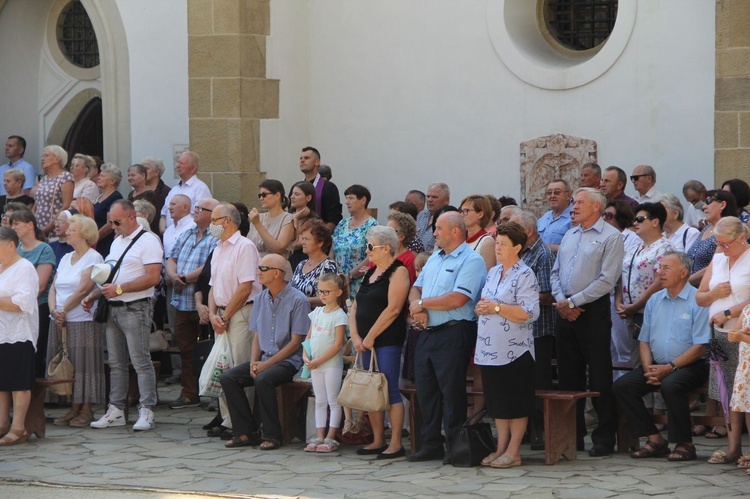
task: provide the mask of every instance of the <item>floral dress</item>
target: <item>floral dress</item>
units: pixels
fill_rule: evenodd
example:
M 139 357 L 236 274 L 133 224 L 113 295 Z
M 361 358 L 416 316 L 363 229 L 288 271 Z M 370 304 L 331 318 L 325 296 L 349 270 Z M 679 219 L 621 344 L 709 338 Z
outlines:
M 623 303 L 628 304 L 635 303 L 647 290 L 654 282 L 659 271 L 661 258 L 669 250 L 674 250 L 673 246 L 667 239 L 663 237 L 648 245 L 642 244 L 635 247 L 626 252 L 623 259 L 622 282 Z
M 367 241 L 366 234 L 370 228 L 378 225 L 377 221 L 371 217 L 359 227 L 352 229 L 350 227 L 351 217 L 350 217 L 339 222 L 333 234 L 333 241 L 334 257 L 340 273 L 349 274 L 366 256 L 365 250 Z M 361 284 L 361 278 L 350 281 L 350 298 L 353 300 Z
M 67 182 L 75 183 L 73 176 L 70 172 L 65 171 L 54 177 L 45 176 L 38 184 L 35 196 L 35 208 L 37 221 L 37 225 L 42 228 L 48 225 L 59 213 L 62 209 L 63 204 L 62 193 L 62 185 Z
M 735 375 L 733 388 L 730 406 L 732 411 L 741 412 L 750 412 L 750 344 L 744 342 L 740 342 L 739 349 L 739 360 Z M 741 328 L 746 331 L 750 326 L 750 304 L 744 308 L 741 318 Z
M 317 286 L 320 275 L 328 273 L 337 273 L 337 267 L 335 262 L 328 258 L 326 258 L 317 266 L 312 270 L 306 273 L 302 271 L 307 259 L 299 263 L 295 269 L 290 285 L 302 292 L 309 298 L 317 297 Z

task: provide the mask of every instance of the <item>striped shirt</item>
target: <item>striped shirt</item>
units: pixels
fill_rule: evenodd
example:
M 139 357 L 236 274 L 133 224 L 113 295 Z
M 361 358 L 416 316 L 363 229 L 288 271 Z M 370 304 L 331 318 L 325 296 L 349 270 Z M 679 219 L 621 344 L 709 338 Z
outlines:
M 534 271 L 538 282 L 540 293 L 551 292 L 550 276 L 555 260 L 555 253 L 551 251 L 541 238 L 538 238 L 530 247 L 522 251 L 521 256 L 525 264 Z M 533 323 L 533 335 L 535 339 L 554 334 L 556 325 L 557 317 L 553 305 L 542 305 L 540 302 L 540 309 L 539 318 Z

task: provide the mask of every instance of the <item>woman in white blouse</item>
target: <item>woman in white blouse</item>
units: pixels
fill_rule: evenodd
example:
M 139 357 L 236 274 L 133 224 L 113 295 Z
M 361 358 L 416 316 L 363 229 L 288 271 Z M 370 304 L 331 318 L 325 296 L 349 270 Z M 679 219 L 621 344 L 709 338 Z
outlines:
M 95 160 L 90 156 L 81 154 L 75 154 L 71 162 L 70 172 L 75 180 L 73 198 L 76 199 L 83 197 L 89 199 L 92 203 L 96 202 L 100 192 L 98 187 L 89 177 L 96 164 Z
M 482 465 L 498 468 L 509 468 L 521 465 L 520 445 L 527 427 L 528 419 L 534 407 L 534 357 L 533 322 L 539 317 L 539 286 L 534 272 L 520 259 L 519 254 L 528 239 L 525 231 L 518 223 L 507 223 L 498 227 L 496 241 L 496 255 L 498 264 L 489 271 L 486 283 L 475 309 L 478 316 L 478 333 L 474 361 L 481 369 L 487 413 L 496 421 L 498 438 L 497 449 L 482 461 Z
M 31 391 L 35 382 L 35 352 L 38 333 L 38 307 L 37 303 L 38 281 L 36 270 L 30 262 L 19 255 L 17 249 L 19 242 L 16 232 L 9 228 L 1 227 L 0 233 L 0 446 L 8 446 L 23 443 L 28 440 L 28 434 L 25 428 L 25 420 L 31 398 Z M 10 415 L 11 399 L 13 407 L 13 418 L 11 423 Z

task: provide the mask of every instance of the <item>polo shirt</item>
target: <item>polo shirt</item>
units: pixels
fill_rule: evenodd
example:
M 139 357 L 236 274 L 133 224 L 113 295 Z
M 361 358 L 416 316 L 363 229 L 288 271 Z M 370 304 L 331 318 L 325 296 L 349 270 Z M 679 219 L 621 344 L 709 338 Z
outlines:
M 186 195 L 191 201 L 190 209 L 191 214 L 196 203 L 204 199 L 211 198 L 211 193 L 207 185 L 195 175 L 186 181 L 181 181 L 170 190 L 165 199 L 160 215 L 165 217 L 166 221 L 166 227 L 170 227 L 173 223 L 171 216 L 168 209 L 169 203 L 174 196 L 178 194 Z
M 547 211 L 537 222 L 537 229 L 542 240 L 548 245 L 559 245 L 565 235 L 572 225 L 570 214 L 572 209 L 572 205 L 568 205 L 568 207 L 559 215 L 555 218 L 552 210 Z
M 163 250 L 159 240 L 153 233 L 145 232 L 127 252 L 112 282 L 114 284 L 124 284 L 135 280 L 146 275 L 145 266 L 152 264 L 163 264 Z M 114 266 L 124 252 L 138 233 L 144 230 L 139 224 L 136 230 L 124 237 L 120 236 L 116 237 L 110 247 L 110 252 L 104 261 Z M 151 298 L 154 293 L 154 286 L 141 291 L 125 293 L 109 301 L 130 302 L 145 298 Z
M 310 327 L 310 312 L 309 299 L 301 292 L 288 284 L 274 299 L 268 289 L 264 289 L 258 296 L 253 307 L 249 324 L 249 330 L 257 332 L 258 342 L 261 349 L 261 361 L 266 361 L 274 356 L 290 342 L 292 335 L 306 336 Z M 283 361 L 289 363 L 297 370 L 302 366 L 302 345 L 299 349 Z

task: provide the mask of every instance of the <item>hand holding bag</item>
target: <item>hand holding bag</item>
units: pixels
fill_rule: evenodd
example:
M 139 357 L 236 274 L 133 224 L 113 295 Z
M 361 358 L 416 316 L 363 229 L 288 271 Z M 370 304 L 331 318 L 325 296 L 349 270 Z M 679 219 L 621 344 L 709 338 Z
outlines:
M 371 349 L 371 356 L 369 370 L 365 370 L 361 363 L 359 353 L 357 353 L 353 367 L 349 369 L 343 382 L 337 401 L 341 406 L 371 412 L 378 412 L 385 411 L 389 406 L 388 383 L 384 374 L 379 371 L 375 351 Z
M 454 429 L 450 453 L 451 453 L 451 462 L 454 467 L 474 467 L 480 465 L 482 460 L 496 449 L 496 443 L 492 434 L 491 425 L 480 421 L 486 413 L 486 409 L 482 409 L 467 419 L 462 426 Z M 472 424 L 470 422 L 476 419 L 479 422 Z
M 67 328 L 63 325 L 61 335 L 61 340 L 59 352 L 53 357 L 48 366 L 47 373 L 49 380 L 73 380 L 75 369 L 68 357 L 67 340 Z M 48 391 L 53 394 L 60 396 L 64 396 L 68 397 L 72 395 L 73 389 L 73 382 L 54 384 L 49 386 Z
M 220 378 L 223 373 L 233 367 L 232 363 L 231 348 L 226 334 L 217 334 L 214 345 L 204 365 L 199 378 L 199 393 L 201 396 L 218 397 L 224 393 L 220 383 Z

